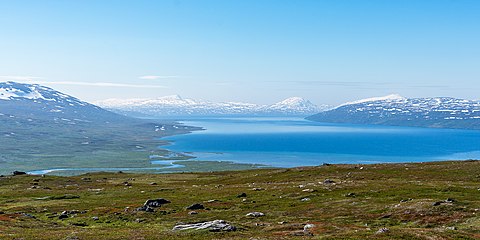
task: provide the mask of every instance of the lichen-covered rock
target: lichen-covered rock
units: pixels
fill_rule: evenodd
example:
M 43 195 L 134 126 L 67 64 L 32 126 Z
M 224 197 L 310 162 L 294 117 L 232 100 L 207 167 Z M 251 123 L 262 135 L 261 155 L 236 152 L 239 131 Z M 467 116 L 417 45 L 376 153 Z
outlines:
M 208 230 L 213 232 L 226 231 L 235 231 L 236 227 L 230 224 L 223 220 L 216 220 L 212 221 L 198 223 L 190 224 L 183 224 L 174 226 L 172 230 L 174 231 L 193 230 Z

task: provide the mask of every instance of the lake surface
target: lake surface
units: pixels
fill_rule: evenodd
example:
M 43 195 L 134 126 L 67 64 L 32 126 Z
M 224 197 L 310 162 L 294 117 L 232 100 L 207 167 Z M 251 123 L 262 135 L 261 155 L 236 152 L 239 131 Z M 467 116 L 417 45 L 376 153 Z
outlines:
M 186 125 L 204 127 L 206 130 L 184 135 L 171 136 L 165 139 L 172 141 L 172 145 L 165 147 L 171 151 L 184 152 L 194 156 L 199 160 L 231 161 L 239 163 L 248 163 L 263 164 L 276 167 L 312 166 L 326 163 L 377 163 L 400 162 L 416 162 L 450 160 L 480 159 L 480 131 L 448 129 L 435 129 L 404 127 L 374 126 L 318 123 L 296 118 L 205 118 L 180 121 Z

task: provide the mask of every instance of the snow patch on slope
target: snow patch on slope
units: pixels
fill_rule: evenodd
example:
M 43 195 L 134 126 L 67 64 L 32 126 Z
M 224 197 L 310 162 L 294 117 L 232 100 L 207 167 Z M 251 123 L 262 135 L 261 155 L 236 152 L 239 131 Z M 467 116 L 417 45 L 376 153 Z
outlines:
M 0 87 L 0 99 L 3 100 L 11 100 L 16 98 L 33 99 L 42 99 L 46 100 L 46 98 L 37 90 L 35 86 L 32 86 L 24 88 L 15 88 L 14 85 L 7 83 L 7 85 Z
M 406 99 L 406 98 L 398 94 L 390 94 L 390 95 L 379 97 L 375 97 L 363 99 L 345 103 L 338 106 L 337 108 L 342 106 L 349 105 L 359 104 L 363 103 L 381 101 L 395 101 L 402 100 Z

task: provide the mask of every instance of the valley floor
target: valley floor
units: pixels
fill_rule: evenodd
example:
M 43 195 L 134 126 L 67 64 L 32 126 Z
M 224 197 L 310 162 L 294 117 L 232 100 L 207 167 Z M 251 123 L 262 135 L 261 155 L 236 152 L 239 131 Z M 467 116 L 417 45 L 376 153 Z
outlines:
M 480 161 L 458 161 L 403 164 L 353 165 L 332 165 L 287 169 L 263 169 L 243 171 L 165 174 L 94 173 L 69 177 L 24 175 L 0 177 L 0 239 L 296 239 L 480 239 Z M 177 223 L 195 223 L 220 219 L 236 227 L 236 231 L 224 232 L 211 232 L 207 230 L 171 231 Z M 156 208 L 154 212 L 136 211 L 148 199 L 164 198 L 172 202 Z M 204 209 L 194 210 L 197 214 L 185 208 L 196 203 L 203 205 Z M 262 212 L 264 216 L 255 217 L 245 216 L 252 212 Z

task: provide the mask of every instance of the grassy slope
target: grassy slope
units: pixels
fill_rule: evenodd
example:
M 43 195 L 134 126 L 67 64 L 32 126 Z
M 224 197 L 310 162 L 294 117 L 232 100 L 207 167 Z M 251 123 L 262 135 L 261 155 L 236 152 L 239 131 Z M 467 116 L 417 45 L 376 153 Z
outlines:
M 168 143 L 158 138 L 171 135 L 188 133 L 199 128 L 185 126 L 173 123 L 151 122 L 147 120 L 134 120 L 124 122 L 95 124 L 87 123 L 81 123 L 71 124 L 37 120 L 30 122 L 20 118 L 14 120 L 4 116 L 0 120 L 0 174 L 8 174 L 15 170 L 27 171 L 54 168 L 88 168 L 125 167 L 136 168 L 155 167 L 150 164 L 149 155 L 169 155 L 167 151 L 157 147 Z M 160 126 L 164 126 L 164 131 L 154 131 Z
M 246 239 L 253 237 L 260 239 L 290 239 L 294 238 L 337 239 L 480 239 L 480 190 L 480 162 L 475 161 L 443 162 L 411 164 L 351 165 L 341 165 L 288 169 L 266 169 L 232 172 L 169 174 L 150 175 L 146 174 L 96 173 L 73 177 L 39 176 L 11 176 L 0 178 L 0 234 L 0 239 L 198 239 Z M 228 233 L 194 232 L 172 232 L 171 228 L 178 222 L 189 223 L 223 218 L 238 227 L 239 231 Z M 137 212 L 131 211 L 150 198 L 165 198 L 173 202 L 160 207 L 155 213 Z M 199 210 L 199 215 L 189 215 L 185 207 L 194 203 L 203 203 L 209 210 Z M 54 215 L 65 210 L 87 210 L 68 219 L 60 220 Z M 67 194 L 78 195 L 80 198 L 40 200 L 35 199 L 48 196 L 63 196 Z M 308 223 L 314 223 L 313 236 L 302 236 L 303 226 Z M 264 212 L 267 216 L 256 218 L 244 217 L 250 211 Z M 433 202 L 454 198 L 455 203 L 432 206 Z M 391 229 L 388 233 L 374 234 L 381 226 Z M 31 189 L 34 178 L 38 179 L 38 189 Z M 247 193 L 246 201 L 235 196 L 243 192 Z M 322 184 L 326 178 L 334 180 L 336 184 Z M 205 203 L 209 199 L 217 199 L 219 202 Z M 124 181 L 130 182 L 133 186 L 125 186 Z M 302 202 L 306 196 L 312 200 Z M 450 230 L 446 228 L 455 226 L 456 230 Z M 98 215 L 99 221 L 91 220 Z M 264 188 L 255 192 L 253 188 Z M 87 226 L 74 226 L 82 223 Z M 354 197 L 345 195 L 355 193 Z M 31 218 L 23 212 L 36 217 Z

